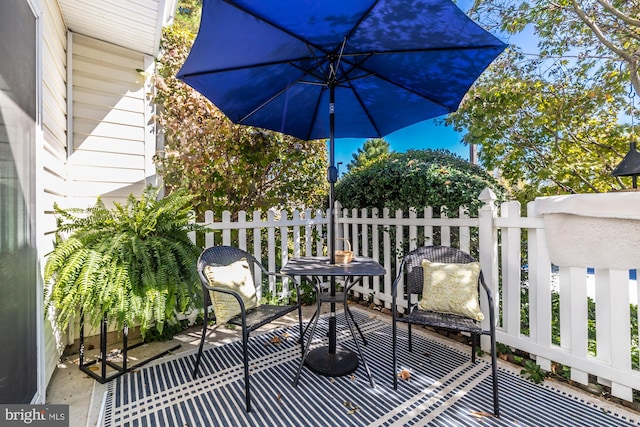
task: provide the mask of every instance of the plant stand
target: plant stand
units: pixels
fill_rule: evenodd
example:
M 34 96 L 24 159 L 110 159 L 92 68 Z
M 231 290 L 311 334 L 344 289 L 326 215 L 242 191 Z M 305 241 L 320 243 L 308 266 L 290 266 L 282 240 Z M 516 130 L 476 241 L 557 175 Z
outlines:
M 79 369 L 87 374 L 96 380 L 101 384 L 108 382 L 133 370 L 143 365 L 159 358 L 181 347 L 181 345 L 177 345 L 154 356 L 139 362 L 134 365 L 128 366 L 127 359 L 127 354 L 128 350 L 138 347 L 144 343 L 142 342 L 128 347 L 128 326 L 124 325 L 123 332 L 122 357 L 123 357 L 122 365 L 107 360 L 107 330 L 108 322 L 105 315 L 101 324 L 100 341 L 100 358 L 84 364 L 84 317 L 81 313 L 81 319 L 79 359 Z M 100 375 L 89 368 L 93 365 L 100 363 Z M 116 371 L 107 376 L 107 365 Z

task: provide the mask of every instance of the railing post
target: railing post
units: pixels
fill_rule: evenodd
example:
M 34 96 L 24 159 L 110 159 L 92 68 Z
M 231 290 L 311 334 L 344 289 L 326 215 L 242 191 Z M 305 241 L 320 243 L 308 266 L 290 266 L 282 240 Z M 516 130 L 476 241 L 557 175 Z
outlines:
M 551 293 L 551 264 L 545 230 L 533 228 L 528 231 L 528 251 L 529 307 L 529 337 L 540 347 L 546 349 L 552 348 L 552 327 L 551 322 L 552 316 Z M 551 360 L 537 353 L 535 356 L 536 362 L 544 371 L 551 371 Z M 527 206 L 527 217 L 532 218 L 536 217 L 535 208 L 535 202 L 529 202 Z
M 478 220 L 479 250 L 479 259 L 485 280 L 491 291 L 494 301 L 495 320 L 498 319 L 499 294 L 498 279 L 498 235 L 495 220 L 497 217 L 497 208 L 495 204 L 497 197 L 493 191 L 489 188 L 485 188 L 480 194 L 479 199 L 483 202 L 483 206 L 479 210 Z M 484 334 L 481 339 L 481 347 L 485 350 L 490 349 L 490 338 Z M 481 291 L 481 305 L 487 308 L 488 302 L 485 293 Z M 483 327 L 488 329 L 489 315 L 483 321 Z
M 502 311 L 503 319 L 502 326 L 507 334 L 514 337 L 519 337 L 521 320 L 520 310 L 521 304 L 521 271 L 522 267 L 521 250 L 521 227 L 506 227 L 501 229 L 502 301 Z M 500 215 L 501 218 L 508 218 L 512 220 L 520 218 L 521 204 L 516 201 L 501 204 Z

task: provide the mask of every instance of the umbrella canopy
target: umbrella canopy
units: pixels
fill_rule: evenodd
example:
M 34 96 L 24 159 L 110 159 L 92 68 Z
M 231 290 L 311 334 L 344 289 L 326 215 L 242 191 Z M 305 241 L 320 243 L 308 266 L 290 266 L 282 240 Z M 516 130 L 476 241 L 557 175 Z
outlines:
M 505 44 L 470 20 L 451 0 L 280 0 L 276 2 L 247 0 L 204 0 L 199 32 L 189 55 L 177 76 L 207 97 L 235 123 L 266 128 L 307 140 L 330 138 L 329 153 L 330 213 L 334 204 L 334 184 L 337 179 L 334 157 L 334 137 L 379 137 L 414 123 L 455 111 L 464 95 L 483 70 L 505 49 Z M 330 215 L 328 245 L 332 263 L 334 238 L 333 215 Z
M 275 2 L 248 0 L 205 0 L 199 33 L 178 77 L 207 97 L 235 123 L 257 126 L 288 134 L 307 140 L 331 137 L 329 118 L 330 86 L 335 87 L 335 113 L 334 137 L 380 137 L 411 124 L 455 111 L 464 95 L 483 70 L 503 51 L 506 45 L 473 22 L 451 0 L 281 0 Z

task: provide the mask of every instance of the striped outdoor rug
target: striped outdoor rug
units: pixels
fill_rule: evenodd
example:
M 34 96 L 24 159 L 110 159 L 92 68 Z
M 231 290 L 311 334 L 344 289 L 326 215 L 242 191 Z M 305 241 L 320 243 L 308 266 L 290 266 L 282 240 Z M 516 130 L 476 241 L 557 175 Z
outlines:
M 209 349 L 204 352 L 200 378 L 193 380 L 191 375 L 196 353 L 183 353 L 114 380 L 108 386 L 103 422 L 105 426 L 311 426 L 402 426 L 406 425 L 461 426 L 621 426 L 640 425 L 638 417 L 632 419 L 546 386 L 534 384 L 505 369 L 499 369 L 501 418 L 490 416 L 492 409 L 490 365 L 482 360 L 475 364 L 470 363 L 468 354 L 441 344 L 414 332 L 414 351 L 409 354 L 406 350 L 405 328 L 401 326 L 399 362 L 412 373 L 409 381 L 400 381 L 398 391 L 393 391 L 391 383 L 391 325 L 361 311 L 352 310 L 369 343 L 365 348 L 366 357 L 377 386 L 373 390 L 361 365 L 352 376 L 334 378 L 323 377 L 304 369 L 297 387 L 293 388 L 291 384 L 300 356 L 300 347 L 295 343 L 299 333 L 296 327 L 276 331 L 253 338 L 251 370 L 252 413 L 245 413 L 243 372 L 239 342 Z M 339 312 L 338 339 L 342 346 L 356 349 Z M 319 324 L 314 345 L 321 345 L 326 334 L 326 317 Z M 271 337 L 284 337 L 281 344 L 270 344 Z

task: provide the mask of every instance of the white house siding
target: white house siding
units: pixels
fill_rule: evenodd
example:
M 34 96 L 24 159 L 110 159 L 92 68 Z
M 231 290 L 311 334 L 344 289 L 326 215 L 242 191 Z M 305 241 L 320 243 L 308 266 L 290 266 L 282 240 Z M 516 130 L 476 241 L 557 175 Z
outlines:
M 153 130 L 149 127 L 148 99 L 146 95 L 145 78 L 138 70 L 146 70 L 148 62 L 144 54 L 74 33 L 72 37 L 72 104 L 73 118 L 71 122 L 73 127 L 71 153 L 68 160 L 68 204 L 79 207 L 86 207 L 95 203 L 96 196 L 100 195 L 107 204 L 123 199 L 132 193 L 139 194 L 143 189 L 148 178 L 156 172 L 148 167 L 155 147 L 150 150 L 146 149 L 145 142 L 154 145 L 154 139 L 148 139 Z
M 56 1 L 43 1 L 42 6 L 42 110 L 43 150 L 38 154 L 42 156 L 40 163 L 44 166 L 40 176 L 42 193 L 38 195 L 37 208 L 45 213 L 39 216 L 43 221 L 39 226 L 40 236 L 38 246 L 41 256 L 50 252 L 53 247 L 52 235 L 46 233 L 55 229 L 56 224 L 52 209 L 54 202 L 63 202 L 66 194 L 66 141 L 67 137 L 66 74 L 66 28 Z M 45 382 L 48 383 L 55 369 L 58 356 L 56 340 L 49 322 L 44 321 L 44 370 Z
M 152 108 L 148 99 L 149 83 L 137 69 L 152 71 L 153 62 L 148 55 L 68 31 L 57 0 L 42 1 L 43 14 L 42 67 L 43 149 L 41 153 L 43 191 L 38 197 L 39 209 L 44 212 L 39 245 L 40 254 L 44 255 L 53 249 L 53 236 L 45 233 L 55 230 L 54 201 L 63 207 L 86 207 L 94 204 L 98 195 L 108 204 L 124 200 L 130 193 L 139 194 L 148 182 L 155 183 L 155 170 L 151 159 L 155 151 L 155 136 L 151 122 Z M 58 348 L 78 337 L 77 328 L 68 331 L 71 338 L 63 337 L 58 341 L 49 322 L 45 320 L 44 335 L 45 382 L 49 381 L 54 372 L 59 355 Z

